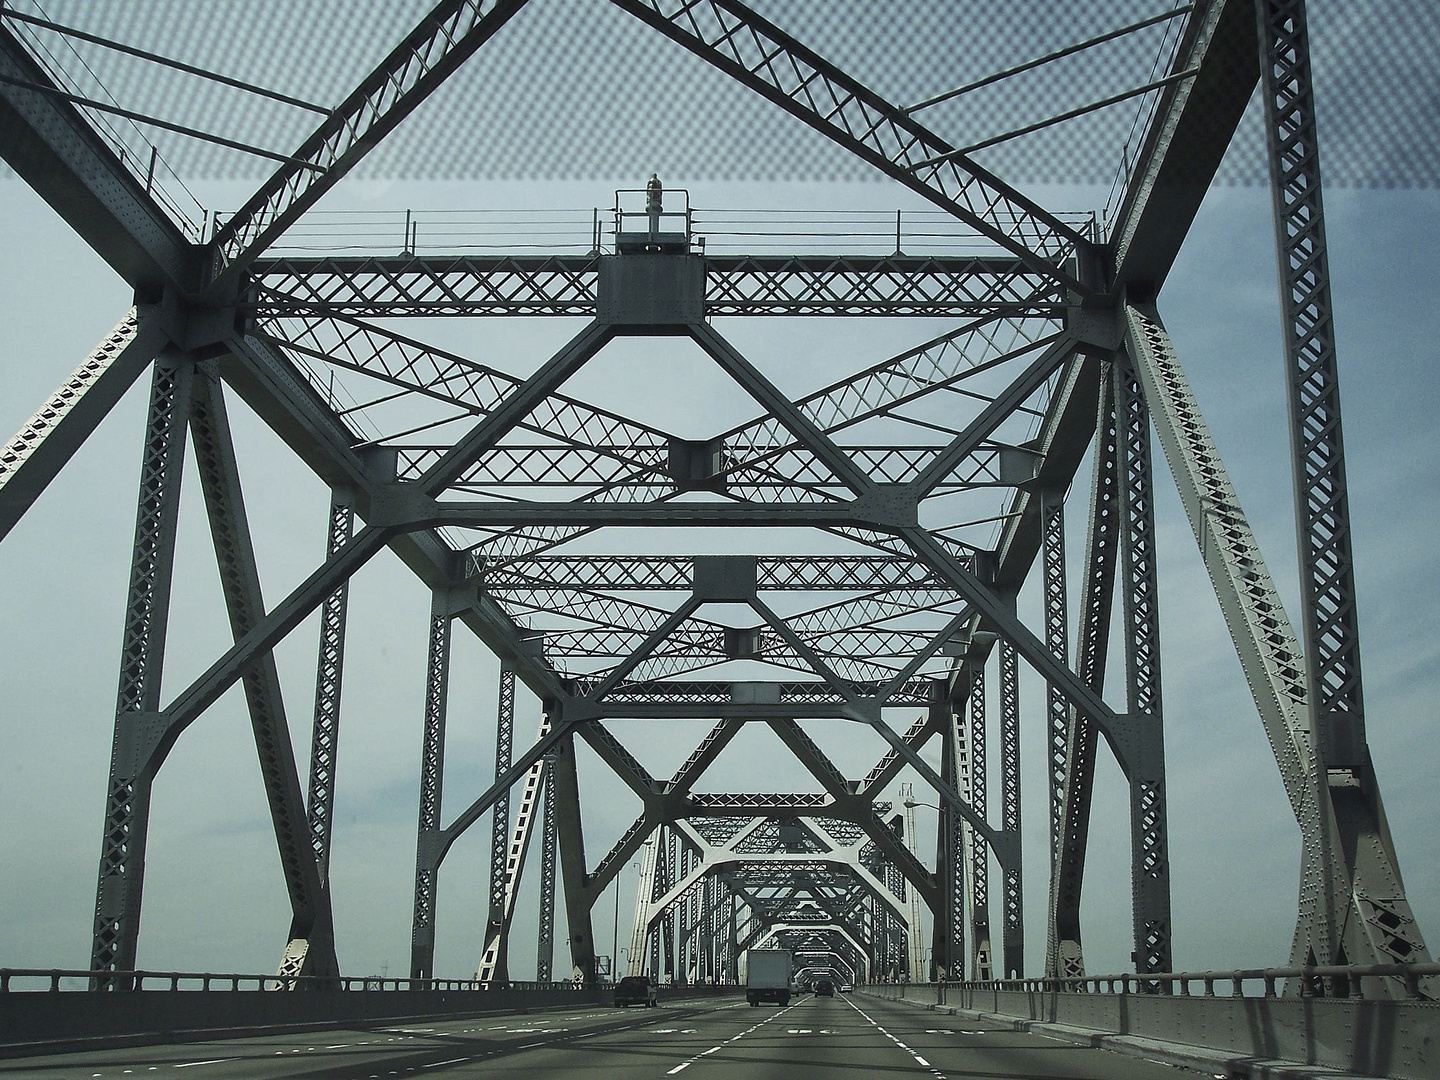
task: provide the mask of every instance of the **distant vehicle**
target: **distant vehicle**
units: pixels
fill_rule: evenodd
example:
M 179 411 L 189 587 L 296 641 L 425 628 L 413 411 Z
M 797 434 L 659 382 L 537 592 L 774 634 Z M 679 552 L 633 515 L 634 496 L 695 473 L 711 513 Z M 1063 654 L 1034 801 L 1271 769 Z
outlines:
M 644 976 L 628 976 L 623 978 L 616 985 L 614 995 L 614 1007 L 623 1007 L 634 1005 L 642 1005 L 646 1007 L 653 1007 L 657 1006 L 656 984 Z
M 834 996 L 834 984 L 828 979 L 823 978 L 816 981 L 814 985 L 814 993 L 818 996 Z
M 839 987 L 839 991 L 842 993 L 852 993 L 854 989 L 853 983 L 842 983 Z
M 793 968 L 793 959 L 790 951 L 750 949 L 747 953 L 747 1002 L 754 1007 L 762 1001 L 773 1001 L 783 1006 L 788 1005 L 791 997 L 791 983 Z

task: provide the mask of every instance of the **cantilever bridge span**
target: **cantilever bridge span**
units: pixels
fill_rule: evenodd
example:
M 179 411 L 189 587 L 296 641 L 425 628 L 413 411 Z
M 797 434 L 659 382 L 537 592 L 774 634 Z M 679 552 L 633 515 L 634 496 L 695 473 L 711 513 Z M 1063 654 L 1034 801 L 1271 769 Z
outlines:
M 715 210 L 656 175 L 602 211 L 345 210 L 346 177 L 417 134 L 488 61 L 546 66 L 532 35 L 568 27 L 564 4 L 446 0 L 386 37 L 368 69 L 328 96 L 186 50 L 172 10 L 134 41 L 118 8 L 0 7 L 0 155 L 134 294 L 133 306 L 0 453 L 0 538 L 26 526 L 56 478 L 144 376 L 149 387 L 87 969 L 6 968 L 0 1008 L 57 1036 L 81 1014 L 62 1002 L 21 1004 L 30 987 L 84 984 L 115 1037 L 157 984 L 141 970 L 151 800 L 167 759 L 229 692 L 244 696 L 289 910 L 260 990 L 304 991 L 314 1024 L 525 1007 L 593 1008 L 605 982 L 630 974 L 663 982 L 678 1009 L 725 1009 L 699 992 L 743 983 L 748 949 L 788 948 L 806 987 L 829 978 L 884 996 L 1249 1058 L 1293 1058 L 1375 1074 L 1422 1075 L 1440 981 L 1404 885 L 1366 729 L 1355 567 L 1307 14 L 1301 0 L 1204 0 L 1159 11 L 1105 3 L 1033 53 L 913 95 L 873 58 L 824 55 L 825 19 L 781 5 L 635 0 L 593 5 L 774 114 L 780 136 L 861 162 L 893 190 L 902 209 Z M 1177 975 L 1164 711 L 1157 511 L 1169 471 L 1299 839 L 1297 904 L 1287 953 L 1248 973 Z M 1263 117 L 1275 243 L 1298 560 L 1298 603 L 1286 608 L 1164 320 L 1166 282 L 1247 114 Z M 353 581 L 386 552 L 428 598 L 407 980 L 350 978 L 333 872 L 341 735 L 376 721 L 363 702 L 342 701 Z M 252 422 L 330 494 L 324 547 L 282 598 L 261 591 L 266 529 L 238 432 Z M 202 510 L 222 585 L 212 610 L 228 640 L 184 679 L 161 681 L 172 614 L 193 584 L 177 568 L 177 540 L 190 505 Z M 1114 184 L 1092 211 L 1027 194 L 1035 159 L 1014 149 L 1115 142 Z M 448 979 L 439 901 L 446 860 L 486 828 L 490 853 L 464 980 Z M 447 718 L 477 644 L 494 694 L 493 757 L 446 780 Z M 1096 775 L 1114 765 L 1122 785 L 1129 868 L 1121 882 L 1086 879 Z M 1095 981 L 1081 920 L 1098 888 L 1128 910 L 1130 973 Z M 283 649 L 319 623 L 307 775 L 283 684 Z M 971 103 L 1057 69 L 1065 101 L 1024 122 Z M 268 175 L 234 212 L 201 204 L 219 152 Z M 224 978 L 172 974 L 169 1003 L 222 1028 Z M 1039 758 L 1044 829 L 1023 826 L 1021 772 Z M 880 1025 L 858 1004 L 812 1002 L 832 1023 Z M 167 113 L 161 89 L 180 78 L 207 88 Z M 1310 1028 L 1314 998 L 1336 998 L 1330 1020 Z M 627 869 L 637 882 L 632 917 L 620 920 Z M 253 994 L 235 1013 L 278 1023 Z M 1244 1032 L 1213 1047 L 1202 1032 L 1229 1024 Z M 1021 745 L 1022 713 L 1043 736 Z

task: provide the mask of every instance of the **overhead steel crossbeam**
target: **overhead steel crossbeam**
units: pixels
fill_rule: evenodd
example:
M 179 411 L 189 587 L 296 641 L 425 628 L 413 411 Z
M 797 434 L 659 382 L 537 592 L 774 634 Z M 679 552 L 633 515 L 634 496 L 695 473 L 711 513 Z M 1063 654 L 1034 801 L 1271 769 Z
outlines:
M 779 710 L 794 716 L 838 717 L 846 703 L 854 698 L 875 698 L 887 684 L 848 682 L 843 691 L 820 681 L 763 683 L 699 682 L 676 679 L 650 682 L 634 681 L 618 685 L 608 696 L 610 704 L 598 706 L 602 714 L 637 717 L 659 715 L 714 717 L 718 711 L 723 715 L 763 717 Z M 891 690 L 888 700 L 893 705 L 923 705 L 943 694 L 944 680 L 917 677 Z M 593 685 L 591 680 L 575 679 L 576 691 L 587 698 Z M 767 702 L 773 694 L 774 706 Z
M 488 590 L 545 588 L 620 591 L 693 591 L 693 559 L 679 556 L 615 555 L 541 555 L 484 571 L 484 584 Z M 914 560 L 880 556 L 756 555 L 758 591 L 872 591 L 929 585 L 944 590 L 931 570 Z
M 479 495 L 522 497 L 529 490 L 560 488 L 579 492 L 592 499 L 655 499 L 670 494 L 677 485 L 677 471 L 664 448 L 654 451 L 647 460 L 636 460 L 646 447 L 629 444 L 601 444 L 582 448 L 550 444 L 515 444 L 499 447 L 461 475 L 451 489 Z M 768 459 L 764 467 L 725 472 L 726 458 L 721 458 L 722 470 L 709 478 L 726 493 L 751 501 L 778 501 L 796 497 L 825 498 L 837 489 L 836 481 L 807 455 L 789 445 L 771 448 L 755 447 L 754 452 Z M 900 484 L 917 480 L 938 455 L 936 446 L 845 444 L 846 453 L 879 482 Z M 1005 478 L 1006 456 L 1014 447 L 988 442 L 979 446 L 962 467 L 934 484 L 934 496 L 1009 485 Z M 446 451 L 444 446 L 406 445 L 397 448 L 400 481 L 415 479 Z
M 983 398 L 990 403 L 966 432 L 958 433 L 944 451 L 936 451 L 913 481 L 925 495 L 945 488 L 947 476 L 967 454 L 977 455 L 982 475 L 992 476 L 1003 463 L 986 441 L 1005 415 L 1041 386 L 1057 359 L 1062 358 L 1069 338 L 1051 321 L 983 318 L 974 321 L 811 394 L 798 403 L 806 416 L 828 434 L 876 417 L 899 416 L 896 409 L 936 391 L 947 390 L 1044 345 L 1050 347 L 1012 388 L 1010 402 Z M 812 451 L 794 438 L 794 432 L 770 418 L 762 418 L 721 435 L 714 443 L 722 451 L 714 467 L 706 466 L 703 486 L 734 498 L 743 497 L 744 485 L 730 492 L 730 480 L 760 479 L 767 484 L 759 492 L 768 502 L 784 492 L 767 490 L 778 460 L 784 459 L 788 468 L 803 467 L 817 476 L 834 477 L 833 469 L 818 470 Z M 479 566 L 549 550 L 596 527 L 579 523 L 569 526 L 538 522 L 516 527 L 492 526 L 492 538 L 470 549 L 469 558 Z M 825 523 L 821 526 L 869 545 L 904 552 L 903 544 L 884 534 L 859 530 L 849 523 Z M 611 501 L 627 489 L 610 485 L 588 493 Z M 797 484 L 789 490 L 814 498 L 834 496 Z M 483 522 L 471 521 L 471 527 L 487 528 Z M 637 486 L 628 490 L 636 495 L 646 490 Z M 642 464 L 638 473 L 650 471 Z
M 449 316 L 596 316 L 600 255 L 393 255 L 391 256 L 276 257 L 258 260 L 249 267 L 242 307 L 259 318 L 312 317 L 390 318 Z M 1063 287 L 1012 257 L 956 256 L 869 256 L 842 254 L 809 256 L 702 256 L 705 280 L 705 315 L 864 316 L 943 316 L 970 318 L 991 314 L 1054 316 L 1066 303 Z

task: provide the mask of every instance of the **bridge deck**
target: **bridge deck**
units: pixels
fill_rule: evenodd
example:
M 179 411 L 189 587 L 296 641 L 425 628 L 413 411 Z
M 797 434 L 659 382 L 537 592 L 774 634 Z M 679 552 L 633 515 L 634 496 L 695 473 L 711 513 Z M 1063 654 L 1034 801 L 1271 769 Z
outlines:
M 337 1027 L 331 1030 L 0 1060 L 0 1079 L 72 1076 L 108 1078 L 184 1069 L 187 1080 L 262 1080 L 266 1078 L 403 1076 L 412 1073 L 433 1077 L 502 1076 L 512 1078 L 584 1075 L 595 1080 L 629 1080 L 684 1075 L 685 1080 L 720 1080 L 732 1077 L 804 1077 L 810 1080 L 867 1076 L 1097 1078 L 1172 1080 L 1191 1074 L 1167 1066 L 1013 1030 L 992 1022 L 970 1021 L 864 995 L 825 998 L 804 995 L 787 1008 L 753 1007 L 733 998 L 623 1011 L 591 1005 L 506 1016 Z

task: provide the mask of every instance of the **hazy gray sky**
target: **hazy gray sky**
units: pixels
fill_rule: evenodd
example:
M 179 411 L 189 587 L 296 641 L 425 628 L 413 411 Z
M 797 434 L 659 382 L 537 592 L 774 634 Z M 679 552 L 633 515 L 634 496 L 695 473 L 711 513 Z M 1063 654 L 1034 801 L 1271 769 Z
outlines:
M 1440 836 L 1434 812 L 1437 570 L 1437 376 L 1440 198 L 1431 192 L 1334 190 L 1328 199 L 1370 739 L 1411 901 L 1423 930 L 1440 936 Z M 147 382 L 143 377 L 0 548 L 0 966 L 86 966 Z M 1164 686 L 1177 967 L 1196 969 L 1283 963 L 1294 927 L 1299 835 L 1198 554 L 1157 448 Z M 408 959 L 428 594 L 386 553 L 352 582 L 332 876 L 340 960 L 347 973 L 406 972 Z M 289 917 L 242 698 L 233 690 L 181 738 L 156 782 L 139 961 L 146 968 L 272 971 L 283 945 Z M 1210 195 L 1160 305 L 1292 617 L 1297 611 L 1293 521 L 1268 192 L 1220 187 Z M 0 431 L 14 432 L 130 306 L 126 288 L 23 183 L 0 182 Z M 231 410 L 267 601 L 275 604 L 322 556 L 327 490 L 231 395 Z M 186 478 L 164 694 L 167 701 L 225 649 L 228 634 L 193 465 Z M 1099 767 L 1086 899 L 1087 962 L 1095 972 L 1129 967 L 1128 826 L 1119 772 L 1106 756 Z M 446 820 L 483 789 L 493 767 L 495 662 L 459 631 L 451 678 Z M 608 205 L 609 184 L 438 185 L 364 182 L 337 190 L 327 207 Z M 484 924 L 489 822 L 481 822 L 451 852 L 440 875 L 438 976 L 473 974 Z M 829 347 L 848 369 L 884 358 L 897 332 L 917 343 L 931 331 L 789 321 L 733 330 L 761 366 L 776 370 L 798 349 Z M 1024 682 L 1028 967 L 1043 963 L 1046 886 L 1043 689 L 1028 672 Z M 887 184 L 727 185 L 691 183 L 696 200 L 710 206 L 913 206 L 913 199 Z M 581 755 L 587 848 L 592 867 L 636 813 L 633 798 L 586 752 Z M 277 651 L 299 768 L 306 774 L 317 626 L 310 618 Z M 533 365 L 567 329 L 478 320 L 455 331 L 472 353 L 517 370 Z M 798 769 L 777 769 L 758 729 L 718 762 L 711 789 L 774 790 L 803 786 Z M 704 725 L 615 724 L 616 732 L 646 764 L 664 774 L 700 739 Z M 808 726 L 850 776 L 863 775 L 880 751 L 846 724 Z M 512 948 L 514 974 L 533 971 L 533 905 L 524 905 Z M 1079 561 L 1088 478 L 1083 468 L 1071 502 L 1070 555 Z M 206 206 L 238 206 L 243 184 L 196 189 Z M 668 408 L 704 423 L 710 403 L 692 391 Z M 609 952 L 610 892 L 594 911 L 597 948 Z M 619 911 L 621 944 L 627 940 L 635 877 L 626 871 Z M 517 738 L 533 733 L 539 708 L 522 693 Z M 1039 192 L 1065 207 L 1090 205 L 1093 191 Z M 1038 598 L 1031 589 L 1021 613 L 1038 628 Z M 1106 697 L 1124 693 L 1117 659 Z

